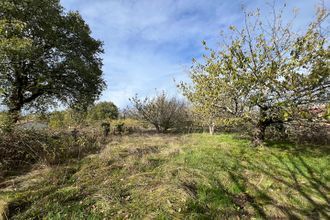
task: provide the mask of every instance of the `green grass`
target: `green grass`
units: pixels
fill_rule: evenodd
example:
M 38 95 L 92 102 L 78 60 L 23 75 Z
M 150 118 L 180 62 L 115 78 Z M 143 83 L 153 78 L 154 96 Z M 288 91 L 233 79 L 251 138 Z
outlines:
M 143 219 L 237 219 L 237 217 L 249 219 L 281 218 L 326 219 L 330 216 L 329 201 L 330 175 L 329 166 L 330 156 L 328 147 L 297 146 L 286 143 L 268 143 L 265 147 L 255 148 L 250 146 L 249 141 L 227 134 L 210 136 L 205 133 L 179 136 L 172 135 L 134 136 L 125 136 L 116 138 L 99 154 L 90 156 L 76 163 L 62 166 L 39 168 L 28 174 L 0 184 L 0 201 L 7 204 L 11 219 L 32 219 L 36 218 L 53 219 Z

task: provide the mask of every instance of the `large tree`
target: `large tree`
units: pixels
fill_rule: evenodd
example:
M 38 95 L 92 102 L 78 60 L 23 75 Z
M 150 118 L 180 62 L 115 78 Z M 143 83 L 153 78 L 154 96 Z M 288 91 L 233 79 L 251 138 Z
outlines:
M 101 42 L 92 38 L 90 29 L 81 17 L 78 12 L 65 12 L 61 5 L 59 0 L 0 0 L 0 101 L 8 107 L 14 121 L 17 121 L 20 111 L 24 108 L 46 106 L 53 104 L 63 103 L 72 106 L 85 106 L 94 102 L 98 97 L 105 86 L 102 76 L 100 55 L 103 51 Z
M 223 41 L 222 47 L 218 50 L 214 50 L 205 46 L 209 53 L 205 56 L 205 62 L 194 64 L 191 73 L 192 85 L 182 83 L 181 87 L 186 95 L 192 100 L 202 100 L 207 104 L 203 104 L 207 110 L 211 107 L 235 117 L 242 117 L 247 118 L 255 124 L 254 141 L 256 145 L 263 143 L 266 128 L 275 123 L 282 123 L 290 118 L 295 110 L 301 108 L 309 108 L 307 106 L 329 101 L 329 95 L 330 81 L 329 77 L 330 71 L 329 63 L 330 53 L 327 34 L 321 25 L 328 17 L 328 11 L 324 8 L 319 10 L 316 21 L 312 22 L 303 33 L 295 33 L 291 22 L 285 24 L 282 19 L 283 9 L 278 10 L 273 7 L 273 21 L 261 19 L 259 10 L 253 13 L 245 13 L 245 23 L 241 29 L 232 26 L 230 37 Z

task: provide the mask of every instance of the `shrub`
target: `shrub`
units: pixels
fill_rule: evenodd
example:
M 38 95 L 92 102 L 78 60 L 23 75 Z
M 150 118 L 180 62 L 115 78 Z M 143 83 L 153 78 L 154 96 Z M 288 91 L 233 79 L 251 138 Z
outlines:
M 288 123 L 282 124 L 276 124 L 269 127 L 266 131 L 266 135 L 268 140 L 275 141 L 287 141 L 299 144 L 329 145 L 330 141 L 330 124 L 325 121 L 321 121 L 317 122 L 316 121 L 300 120 L 301 121 L 296 121 Z
M 50 128 L 59 129 L 69 128 L 69 127 L 73 126 L 77 126 L 84 125 L 86 121 L 86 112 L 82 111 L 75 110 L 71 109 L 68 109 L 64 111 L 55 111 L 49 114 L 48 124 Z
M 126 133 L 140 132 L 148 128 L 148 126 L 145 122 L 138 120 L 130 118 L 125 118 L 127 119 L 123 119 L 113 120 L 111 121 L 112 131 L 114 133 L 123 133 L 128 134 Z
M 76 137 L 74 137 L 69 133 L 52 133 L 44 131 L 14 129 L 11 133 L 4 133 L 0 135 L 0 179 L 7 175 L 10 175 L 24 168 L 28 168 L 32 165 L 38 163 L 42 163 L 50 165 L 63 163 L 71 159 L 79 159 L 89 153 L 97 152 L 101 146 L 97 136 L 86 133 L 80 134 Z
M 307 143 L 309 143 L 321 145 L 328 145 L 330 142 L 330 124 L 327 122 L 321 122 L 301 121 L 296 121 L 298 122 L 291 123 L 287 125 L 286 126 L 286 132 L 289 140 L 300 144 Z
M 9 113 L 3 112 L 1 112 L 0 115 L 0 133 L 6 132 L 10 132 L 12 129 L 12 125 L 13 127 L 12 121 L 8 114 Z
M 110 102 L 101 102 L 96 104 L 92 107 L 90 109 L 88 112 L 87 117 L 89 120 L 90 121 L 99 121 L 111 119 L 117 119 L 119 114 L 119 112 L 118 108 L 114 103 Z
M 65 123 L 65 116 L 64 112 L 56 111 L 58 112 L 55 112 L 51 113 L 49 120 L 49 123 L 48 124 L 50 128 L 56 128 L 54 129 L 64 128 L 66 126 Z

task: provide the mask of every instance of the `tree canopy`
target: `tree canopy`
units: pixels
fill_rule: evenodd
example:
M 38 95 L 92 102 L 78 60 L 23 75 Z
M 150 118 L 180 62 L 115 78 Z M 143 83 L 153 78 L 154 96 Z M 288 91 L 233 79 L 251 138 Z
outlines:
M 90 29 L 81 17 L 78 12 L 65 12 L 61 5 L 59 0 L 1 0 L 0 5 L 0 100 L 7 106 L 15 121 L 22 108 L 41 107 L 62 103 L 72 106 L 86 106 L 93 103 L 99 96 L 106 85 L 102 78 L 101 61 L 100 55 L 103 51 L 101 42 L 92 38 Z
M 254 139 L 256 144 L 260 144 L 264 139 L 265 130 L 270 124 L 281 123 L 292 118 L 296 109 L 301 108 L 307 108 L 311 105 L 329 101 L 330 78 L 329 80 L 330 68 L 329 63 L 330 53 L 327 34 L 323 32 L 321 25 L 328 17 L 329 13 L 324 9 L 319 9 L 316 21 L 312 22 L 304 33 L 295 33 L 291 23 L 284 24 L 282 18 L 283 9 L 278 11 L 273 8 L 273 21 L 268 23 L 261 19 L 259 10 L 252 13 L 245 13 L 245 25 L 240 29 L 233 26 L 230 27 L 231 33 L 230 37 L 223 41 L 222 46 L 219 50 L 209 48 L 205 42 L 203 43 L 207 52 L 202 63 L 195 60 L 191 72 L 192 85 L 185 83 L 179 85 L 187 97 L 206 114 L 214 112 L 221 112 L 230 117 L 243 117 L 248 119 L 256 125 Z
M 98 121 L 110 119 L 117 119 L 119 115 L 119 111 L 117 106 L 114 103 L 110 102 L 101 102 L 96 104 L 89 109 L 87 117 L 89 117 L 87 118 L 94 121 Z

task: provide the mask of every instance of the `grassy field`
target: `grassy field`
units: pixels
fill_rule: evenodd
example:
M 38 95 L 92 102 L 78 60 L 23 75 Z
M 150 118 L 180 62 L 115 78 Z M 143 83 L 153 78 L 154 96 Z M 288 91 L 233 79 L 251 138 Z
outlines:
M 254 148 L 249 145 L 249 141 L 227 134 L 211 136 L 204 134 L 194 134 L 190 135 L 148 135 L 115 137 L 101 153 L 89 156 L 80 161 L 72 162 L 60 166 L 46 167 L 39 166 L 26 175 L 10 179 L 0 184 L 0 210 L 7 210 L 7 217 L 14 219 L 42 218 L 49 219 L 185 219 L 248 219 L 254 218 L 261 219 L 270 218 L 329 219 L 330 215 L 329 201 L 330 175 L 330 150 L 326 147 L 293 146 L 289 144 L 269 143 L 266 147 Z

